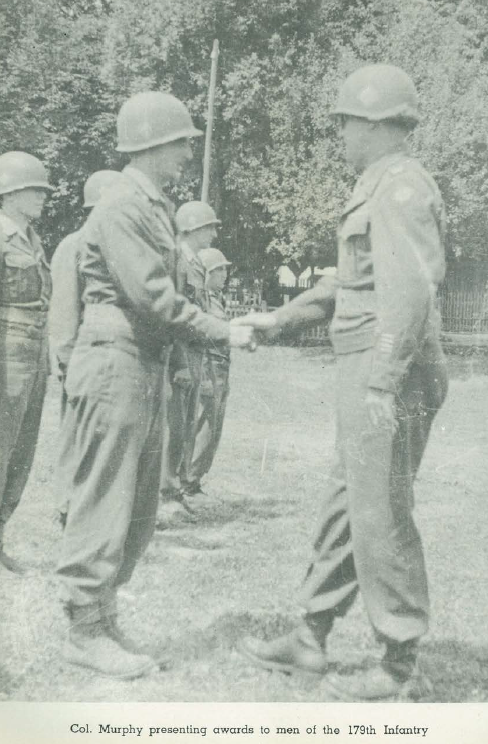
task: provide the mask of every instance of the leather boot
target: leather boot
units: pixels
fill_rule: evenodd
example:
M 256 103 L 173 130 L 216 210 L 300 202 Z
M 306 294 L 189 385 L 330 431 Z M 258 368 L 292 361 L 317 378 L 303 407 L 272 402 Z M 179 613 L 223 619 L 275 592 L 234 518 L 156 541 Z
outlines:
M 392 674 L 381 665 L 365 670 L 361 670 L 351 675 L 330 675 L 325 679 L 322 691 L 325 695 L 325 701 L 352 702 L 395 701 L 419 700 L 431 694 L 433 689 L 430 681 L 416 670 L 406 679 L 400 679 Z
M 132 654 L 149 656 L 156 662 L 160 670 L 167 669 L 171 666 L 171 658 L 168 650 L 162 646 L 139 643 L 125 634 L 118 624 L 118 617 L 117 598 L 115 590 L 110 590 L 100 604 L 100 612 L 102 620 L 108 635 L 125 650 Z
M 432 693 L 432 686 L 429 680 L 419 672 L 417 664 L 417 640 L 402 643 L 388 642 L 385 654 L 381 664 L 366 670 L 361 670 L 352 675 L 329 675 L 325 681 L 324 690 L 330 699 L 344 702 L 386 700 L 417 700 Z
M 305 623 L 289 633 L 269 642 L 252 637 L 245 638 L 238 644 L 237 649 L 241 654 L 258 666 L 271 670 L 276 670 L 288 673 L 301 670 L 317 674 L 325 674 L 327 667 L 327 659 L 322 647 L 310 628 Z
M 90 669 L 104 676 L 121 679 L 132 679 L 142 676 L 155 668 L 155 661 L 148 656 L 127 651 L 107 632 L 107 628 L 102 619 L 98 603 L 82 607 L 71 606 L 68 610 L 68 614 L 71 624 L 68 637 L 63 652 L 64 659 L 70 663 Z

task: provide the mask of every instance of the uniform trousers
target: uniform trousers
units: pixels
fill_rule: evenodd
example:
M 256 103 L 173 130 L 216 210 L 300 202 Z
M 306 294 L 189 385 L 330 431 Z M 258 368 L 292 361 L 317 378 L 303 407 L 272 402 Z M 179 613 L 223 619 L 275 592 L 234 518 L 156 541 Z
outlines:
M 29 324 L 0 319 L 0 537 L 5 524 L 9 520 L 19 503 L 32 466 L 40 424 L 48 371 L 48 342 L 44 318 L 45 314 L 31 311 L 33 321 Z
M 209 396 L 201 396 L 202 403 L 199 418 L 192 460 L 189 470 L 188 479 L 193 482 L 200 482 L 204 475 L 209 472 L 216 454 L 220 441 L 222 433 L 227 401 L 229 393 L 229 360 L 210 357 L 210 375 L 214 392 Z
M 432 422 L 447 393 L 447 377 L 444 359 L 440 347 L 432 357 L 411 365 L 396 396 L 396 430 L 374 428 L 370 423 L 365 402 L 373 355 L 373 349 L 338 356 L 337 367 L 338 390 L 337 439 L 335 462 L 324 498 L 320 524 L 314 545 L 314 554 L 303 585 L 301 598 L 308 624 L 325 637 L 336 617 L 346 614 L 359 589 L 377 639 L 384 642 L 403 643 L 416 640 L 427 631 L 429 610 L 428 585 L 420 536 L 412 514 L 414 504 L 413 485 L 427 442 Z
M 205 353 L 203 349 L 195 348 L 188 348 L 185 357 L 187 364 L 187 368 L 170 371 L 171 391 L 168 399 L 164 424 L 165 437 L 163 452 L 161 475 L 161 489 L 163 494 L 170 498 L 190 482 L 190 469 L 196 438 L 201 401 L 201 385 L 204 371 Z
M 117 587 L 129 581 L 138 560 L 145 550 L 153 534 L 157 510 L 162 443 L 162 401 L 164 362 L 152 352 L 142 350 L 130 336 L 108 330 L 99 322 L 91 324 L 84 322 L 70 361 L 66 381 L 67 405 L 62 425 L 62 446 L 59 463 L 59 487 L 64 488 L 69 506 L 58 569 L 62 587 L 62 598 L 68 606 L 92 605 L 113 594 Z

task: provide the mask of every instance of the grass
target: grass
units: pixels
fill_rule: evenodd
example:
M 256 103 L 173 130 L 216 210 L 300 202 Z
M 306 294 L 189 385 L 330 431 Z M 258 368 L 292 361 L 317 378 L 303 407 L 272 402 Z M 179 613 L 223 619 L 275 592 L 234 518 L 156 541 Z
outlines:
M 53 475 L 57 451 L 58 387 L 53 380 L 46 403 L 36 462 L 23 500 L 10 524 L 7 539 L 9 551 L 29 564 L 30 573 L 22 579 L 2 571 L 0 590 L 0 699 L 47 701 L 315 702 L 323 699 L 320 680 L 301 673 L 290 677 L 253 668 L 233 650 L 238 639 L 251 632 L 267 638 L 293 627 L 297 620 L 296 594 L 309 559 L 314 526 L 334 444 L 334 367 L 329 351 L 319 347 L 303 349 L 267 347 L 254 354 L 234 353 L 229 406 L 221 448 L 206 486 L 215 499 L 200 510 L 199 523 L 156 536 L 121 598 L 122 627 L 139 639 L 170 641 L 176 659 L 172 670 L 130 682 L 107 680 L 64 664 L 59 656 L 67 628 L 57 597 L 57 584 L 53 574 L 61 532 L 54 520 Z M 416 517 L 423 535 L 431 586 L 432 628 L 422 645 L 421 662 L 435 684 L 431 702 L 488 702 L 488 632 L 486 620 L 486 568 L 488 564 L 488 522 L 486 518 L 487 470 L 488 376 L 451 358 L 455 374 L 447 403 L 437 418 L 418 483 Z M 329 645 L 330 656 L 344 667 L 367 664 L 380 656 L 360 600 L 347 617 L 336 625 Z

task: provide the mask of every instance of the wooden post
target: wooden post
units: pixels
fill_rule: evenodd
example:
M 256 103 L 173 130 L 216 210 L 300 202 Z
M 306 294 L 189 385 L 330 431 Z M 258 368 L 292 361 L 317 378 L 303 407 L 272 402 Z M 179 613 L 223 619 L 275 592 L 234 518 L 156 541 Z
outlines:
M 201 198 L 202 202 L 208 202 L 210 175 L 211 154 L 213 129 L 214 107 L 217 71 L 217 67 L 219 52 L 219 42 L 215 38 L 211 55 L 211 70 L 208 100 L 207 121 L 203 167 L 203 176 Z

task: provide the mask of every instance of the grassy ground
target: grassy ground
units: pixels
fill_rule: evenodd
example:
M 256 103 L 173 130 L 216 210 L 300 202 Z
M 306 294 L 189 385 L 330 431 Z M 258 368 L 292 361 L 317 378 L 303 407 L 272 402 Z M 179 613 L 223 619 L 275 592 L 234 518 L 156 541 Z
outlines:
M 308 560 L 316 515 L 334 445 L 334 368 L 330 354 L 322 348 L 296 349 L 274 347 L 261 349 L 254 355 L 234 353 L 231 395 L 222 446 L 207 485 L 216 502 L 201 509 L 199 524 L 156 536 L 121 600 L 123 628 L 141 638 L 171 641 L 175 657 L 174 669 L 132 682 L 107 681 L 82 670 L 66 667 L 59 656 L 67 627 L 59 606 L 53 572 L 61 533 L 54 521 L 52 478 L 57 449 L 58 390 L 54 382 L 49 392 L 35 466 L 23 501 L 9 526 L 8 545 L 11 552 L 29 564 L 31 573 L 22 579 L 2 571 L 0 591 L 0 682 L 2 699 L 49 701 L 322 701 L 321 681 L 304 674 L 289 677 L 252 668 L 234 652 L 235 643 L 243 634 L 254 633 L 269 637 L 293 626 L 297 618 L 296 593 Z M 437 419 L 418 483 L 416 516 L 423 535 L 431 584 L 432 628 L 422 647 L 422 664 L 436 684 L 432 701 L 488 701 L 488 648 L 486 570 L 488 564 L 487 475 L 488 378 L 472 362 L 450 358 L 454 375 L 447 403 Z M 329 654 L 344 667 L 377 658 L 382 650 L 374 643 L 360 600 L 346 619 L 335 626 Z

